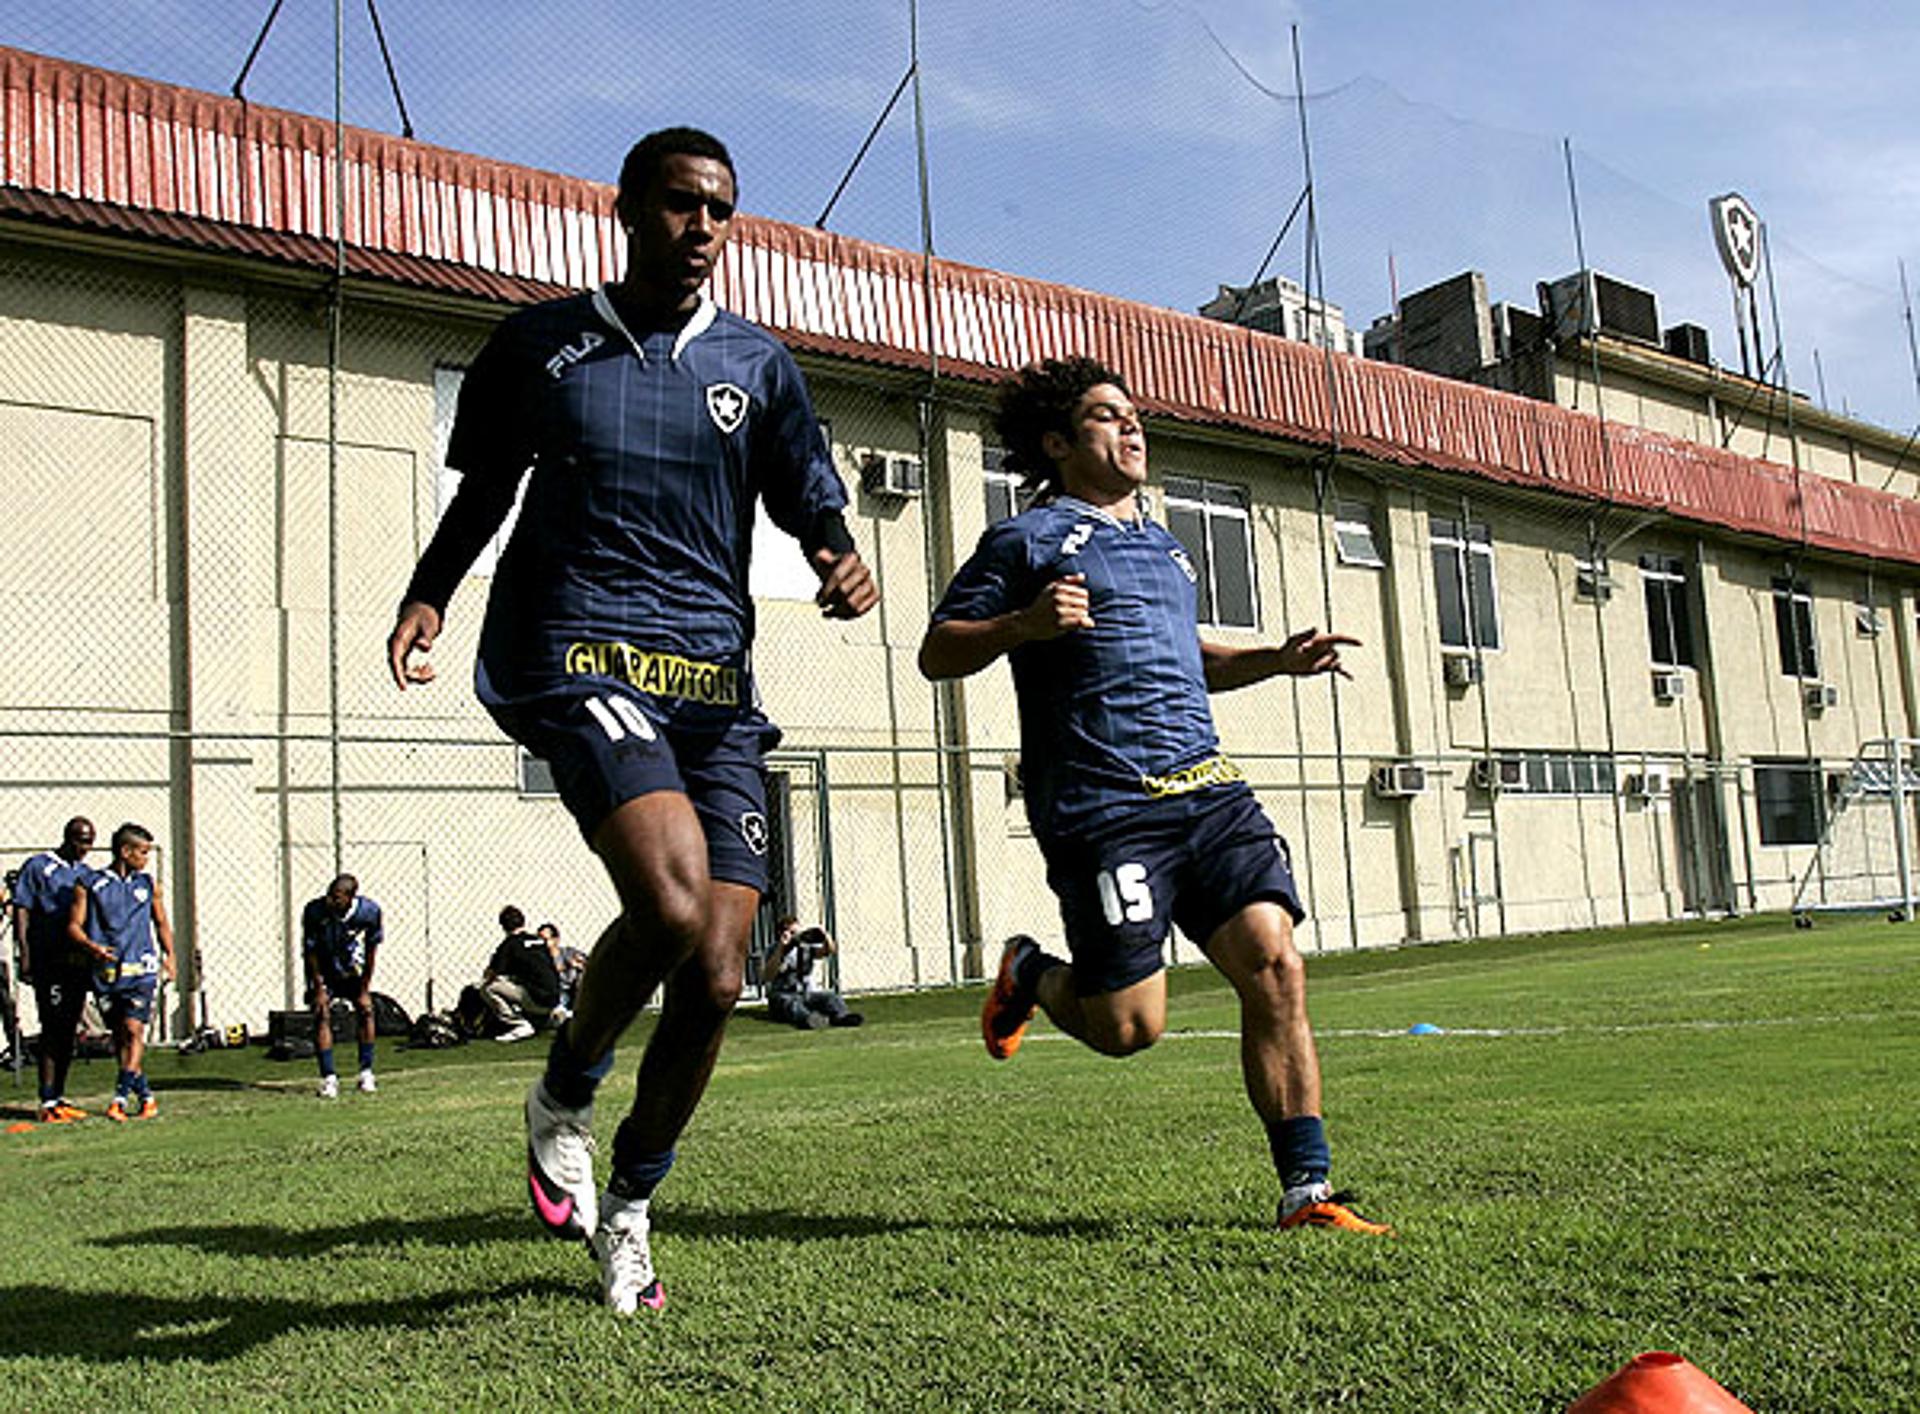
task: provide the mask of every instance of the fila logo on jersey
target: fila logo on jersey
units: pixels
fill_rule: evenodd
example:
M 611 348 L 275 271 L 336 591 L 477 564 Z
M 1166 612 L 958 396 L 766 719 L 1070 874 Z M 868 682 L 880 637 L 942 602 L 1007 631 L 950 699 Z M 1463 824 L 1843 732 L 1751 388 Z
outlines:
M 1072 530 L 1063 540 L 1060 547 L 1060 553 L 1063 557 L 1075 555 L 1090 539 L 1094 528 L 1092 524 L 1087 522 L 1081 522 L 1076 524 Z
M 708 386 L 705 391 L 707 407 L 714 424 L 724 434 L 731 434 L 743 421 L 749 405 L 748 395 L 736 385 L 729 383 L 716 383 Z
M 551 377 L 558 379 L 569 366 L 582 360 L 604 343 L 604 336 L 592 331 L 584 331 L 577 345 L 563 345 L 557 353 L 547 361 L 545 366 Z
M 739 825 L 742 836 L 751 851 L 756 855 L 764 855 L 767 851 L 769 840 L 768 824 L 763 814 L 755 811 L 747 811 L 740 816 Z
M 1190 583 L 1197 584 L 1197 571 L 1192 561 L 1184 549 L 1176 548 L 1169 551 L 1170 556 L 1180 568 Z

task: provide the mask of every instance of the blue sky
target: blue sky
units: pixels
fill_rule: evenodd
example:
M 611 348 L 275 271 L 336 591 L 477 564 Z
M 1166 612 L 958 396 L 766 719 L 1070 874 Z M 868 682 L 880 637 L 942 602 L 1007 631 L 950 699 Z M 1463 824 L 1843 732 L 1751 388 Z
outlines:
M 1841 0 L 1816 7 L 1764 0 L 1654 4 L 1340 3 L 1336 0 L 923 0 L 920 35 L 937 250 L 948 257 L 1185 309 L 1252 275 L 1304 181 L 1288 26 L 1300 25 L 1327 294 L 1361 327 L 1389 306 L 1388 252 L 1405 291 L 1472 267 L 1486 272 L 1494 297 L 1531 304 L 1535 282 L 1577 268 L 1560 142 L 1573 141 L 1589 263 L 1660 293 L 1663 321 L 1706 324 L 1719 360 L 1738 367 L 1727 289 L 1711 246 L 1705 201 L 1738 188 L 1769 222 L 1793 386 L 1818 397 L 1817 348 L 1829 403 L 1906 432 L 1920 419 L 1895 261 L 1920 269 L 1920 128 L 1907 112 L 1911 56 L 1920 50 L 1920 7 Z M 634 136 L 671 121 L 710 126 L 734 147 L 749 210 L 812 222 L 907 64 L 907 0 L 794 0 L 786 5 L 709 3 L 676 11 L 573 0 L 380 0 L 417 136 L 444 146 L 607 179 Z M 271 0 L 53 0 L 0 18 L 0 42 L 219 92 L 229 88 Z M 332 105 L 332 4 L 288 0 L 247 86 L 255 100 L 322 114 Z M 836 229 L 893 245 L 919 245 L 910 115 L 904 102 L 833 215 Z M 349 121 L 396 129 L 364 2 L 346 0 Z M 1300 279 L 1305 254 L 1296 231 L 1273 268 Z

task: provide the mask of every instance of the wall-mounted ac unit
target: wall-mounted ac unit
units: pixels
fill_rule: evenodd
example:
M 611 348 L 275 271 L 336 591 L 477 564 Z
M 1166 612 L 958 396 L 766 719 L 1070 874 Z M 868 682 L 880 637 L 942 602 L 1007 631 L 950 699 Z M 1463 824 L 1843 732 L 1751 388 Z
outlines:
M 1652 674 L 1652 695 L 1656 701 L 1665 702 L 1677 701 L 1686 695 L 1686 680 L 1683 673 L 1676 671 L 1657 671 Z
M 861 486 L 868 494 L 903 498 L 916 497 L 922 492 L 924 481 L 923 468 L 919 458 L 907 454 L 876 452 L 869 454 L 862 463 Z
M 1639 771 L 1625 775 L 1623 779 L 1623 792 L 1628 796 L 1644 800 L 1652 800 L 1667 795 L 1671 787 L 1671 770 L 1667 765 L 1649 764 Z
M 1482 682 L 1482 667 L 1480 659 L 1476 656 L 1462 653 L 1452 653 L 1442 656 L 1443 680 L 1448 687 L 1465 687 Z
M 1472 764 L 1471 782 L 1475 788 L 1488 794 L 1524 792 L 1527 788 L 1524 760 L 1518 756 L 1480 758 Z
M 1375 766 L 1372 776 L 1373 789 L 1376 796 L 1383 799 L 1403 799 L 1423 794 L 1426 789 L 1426 768 L 1420 764 L 1408 762 L 1390 762 Z
M 1803 689 L 1805 706 L 1808 711 L 1816 714 L 1837 706 L 1839 701 L 1837 688 L 1831 684 L 1821 683 L 1807 683 Z
M 1582 564 L 1576 568 L 1576 596 L 1585 601 L 1609 602 L 1614 588 L 1614 582 L 1609 570 Z

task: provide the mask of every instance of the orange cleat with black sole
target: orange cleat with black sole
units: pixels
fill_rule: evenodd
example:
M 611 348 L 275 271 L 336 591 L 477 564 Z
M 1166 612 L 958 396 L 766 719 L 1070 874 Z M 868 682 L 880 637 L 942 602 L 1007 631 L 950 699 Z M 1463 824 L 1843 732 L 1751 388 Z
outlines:
M 1017 965 L 1032 952 L 1038 951 L 1038 943 L 1026 935 L 1014 935 L 1005 943 L 998 973 L 981 1011 L 981 1031 L 988 1054 L 996 1060 L 1008 1060 L 1019 1050 L 1036 1005 L 1035 999 L 1022 991 L 1016 980 Z
M 1277 1225 L 1283 1230 L 1309 1227 L 1337 1229 L 1377 1236 L 1396 1237 L 1397 1233 L 1391 1225 L 1374 1221 L 1363 1216 L 1352 1207 L 1355 1195 L 1345 1192 L 1335 1192 L 1324 1198 L 1302 1204 L 1291 1212 L 1282 1212 Z

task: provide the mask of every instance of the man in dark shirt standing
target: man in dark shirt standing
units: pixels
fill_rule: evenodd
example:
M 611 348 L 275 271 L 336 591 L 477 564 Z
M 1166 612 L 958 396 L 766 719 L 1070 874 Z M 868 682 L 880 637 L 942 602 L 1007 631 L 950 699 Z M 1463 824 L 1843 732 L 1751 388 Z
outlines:
M 551 944 L 543 935 L 526 930 L 526 918 L 519 908 L 509 905 L 498 916 L 504 935 L 489 961 L 480 991 L 499 1028 L 494 1038 L 502 1042 L 516 1042 L 532 1036 L 539 1025 L 545 1023 L 561 998 L 561 984 Z
M 91 960 L 68 939 L 67 926 L 76 884 L 83 884 L 90 871 L 84 861 L 95 842 L 95 828 L 89 820 L 79 816 L 66 822 L 62 843 L 56 850 L 33 855 L 20 869 L 12 901 L 15 934 L 21 949 L 20 981 L 34 986 L 41 1027 L 38 1053 L 40 1121 L 60 1124 L 84 1118 L 87 1113 L 67 1101 L 64 1091 L 84 1005 L 91 988 Z
M 520 516 L 495 574 L 476 664 L 476 693 L 506 732 L 551 765 L 560 795 L 615 885 L 623 912 L 598 939 L 571 1011 L 526 1102 L 530 1195 L 540 1222 L 559 1237 L 592 1236 L 607 1304 L 623 1315 L 664 1302 L 648 1248 L 649 1201 L 708 1082 L 742 981 L 751 923 L 767 881 L 768 833 L 762 759 L 780 735 L 758 708 L 749 655 L 754 631 L 747 564 L 756 502 L 799 543 L 821 583 L 816 601 L 828 618 L 855 619 L 879 599 L 844 521 L 845 495 L 797 366 L 766 331 L 717 307 L 704 291 L 735 221 L 736 178 L 727 148 L 707 133 L 676 127 L 643 138 L 624 160 L 615 209 L 628 237 L 625 277 L 595 291 L 518 311 L 496 329 L 465 378 L 446 460 L 463 478 L 408 587 L 387 651 L 399 687 L 430 681 L 429 650 L 463 573 L 504 520 L 531 466 Z M 665 1002 L 641 1064 L 634 1107 L 617 1130 L 604 1204 L 595 1190 L 590 1133 L 593 1100 L 618 1038 L 663 983 Z

